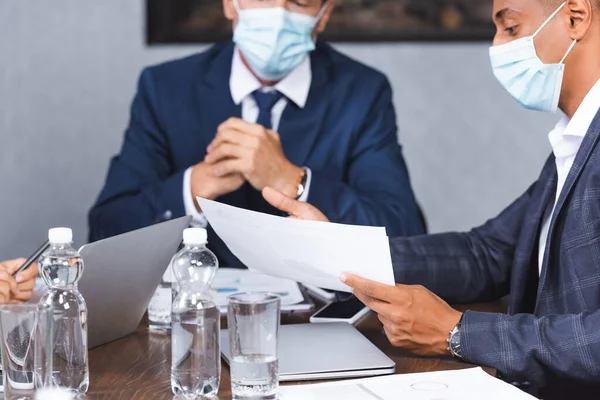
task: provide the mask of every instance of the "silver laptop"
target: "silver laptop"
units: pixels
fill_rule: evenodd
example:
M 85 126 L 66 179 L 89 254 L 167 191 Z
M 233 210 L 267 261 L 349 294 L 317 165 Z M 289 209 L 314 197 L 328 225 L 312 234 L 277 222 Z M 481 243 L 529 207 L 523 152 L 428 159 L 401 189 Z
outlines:
M 280 381 L 292 381 L 365 377 L 392 374 L 395 370 L 395 363 L 351 325 L 345 322 L 335 323 L 285 325 L 280 327 L 279 336 L 279 373 Z M 224 360 L 229 364 L 230 354 L 228 331 L 223 329 L 221 336 L 221 348 Z
M 120 235 L 83 246 L 80 251 L 84 261 L 84 269 L 83 276 L 78 286 L 86 302 L 88 310 L 88 348 L 93 348 L 128 335 L 136 330 L 161 279 L 171 259 L 181 242 L 183 230 L 189 226 L 192 218 L 188 216 Z

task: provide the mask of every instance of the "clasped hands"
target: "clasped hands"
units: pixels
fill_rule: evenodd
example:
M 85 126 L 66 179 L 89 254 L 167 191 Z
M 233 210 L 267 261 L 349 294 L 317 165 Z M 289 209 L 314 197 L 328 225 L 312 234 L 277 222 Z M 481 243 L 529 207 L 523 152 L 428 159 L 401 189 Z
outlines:
M 204 198 L 213 199 L 239 189 L 247 181 L 259 192 L 268 186 L 274 188 L 288 197 L 295 199 L 298 181 L 303 172 L 302 168 L 294 165 L 285 157 L 281 144 L 279 134 L 260 125 L 249 123 L 238 118 L 230 118 L 218 127 L 216 136 L 207 149 L 207 154 L 204 161 L 193 167 L 191 182 L 193 196 L 199 196 Z
M 420 355 L 432 356 L 449 355 L 447 340 L 451 331 L 458 323 L 462 317 L 462 313 L 450 307 L 446 302 L 430 291 L 422 286 L 399 285 L 391 286 L 379 283 L 350 274 L 343 274 L 339 279 L 345 284 L 352 288 L 358 299 L 377 314 L 384 327 L 385 333 L 391 344 Z M 264 188 L 263 193 L 264 198 L 275 207 L 290 214 L 290 218 L 328 222 L 327 217 L 315 207 L 307 203 L 297 201 L 271 188 Z

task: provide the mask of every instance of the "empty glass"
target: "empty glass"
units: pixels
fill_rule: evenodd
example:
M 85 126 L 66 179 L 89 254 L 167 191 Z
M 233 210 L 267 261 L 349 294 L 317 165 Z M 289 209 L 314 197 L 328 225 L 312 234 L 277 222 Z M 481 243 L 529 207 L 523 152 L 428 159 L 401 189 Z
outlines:
M 278 368 L 278 336 L 280 321 L 280 311 L 281 301 L 278 295 L 267 293 L 244 293 L 229 296 L 228 312 L 227 316 L 231 354 L 230 367 L 231 382 L 233 399 L 275 399 L 279 385 Z
M 34 390 L 51 387 L 53 336 L 53 325 L 52 306 L 43 304 L 0 305 L 0 328 L 3 374 L 4 396 L 5 400 L 34 400 Z

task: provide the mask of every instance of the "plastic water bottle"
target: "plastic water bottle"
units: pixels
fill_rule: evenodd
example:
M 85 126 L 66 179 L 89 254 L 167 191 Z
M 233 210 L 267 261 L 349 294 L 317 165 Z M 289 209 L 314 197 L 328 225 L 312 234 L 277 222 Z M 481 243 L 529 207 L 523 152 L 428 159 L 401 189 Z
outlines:
M 185 247 L 174 257 L 171 263 L 175 277 L 178 282 L 179 292 L 173 302 L 171 318 L 172 356 L 171 384 L 173 393 L 190 399 L 216 396 L 220 382 L 221 363 L 220 356 L 220 311 L 210 295 L 210 286 L 218 267 L 218 261 L 214 254 L 206 248 L 207 240 L 206 230 L 201 228 L 191 228 L 185 230 L 183 235 Z
M 73 233 L 70 228 L 54 228 L 49 231 L 50 248 L 40 257 L 39 264 L 42 277 L 48 287 L 39 302 L 53 306 L 54 318 L 54 346 L 52 382 L 54 386 L 64 388 L 73 393 L 80 394 L 87 392 L 89 384 L 88 351 L 87 340 L 87 308 L 83 297 L 76 286 L 82 275 L 84 267 L 80 254 L 71 246 Z
M 149 329 L 154 332 L 166 332 L 170 330 L 171 326 L 171 314 L 173 295 L 173 283 L 175 280 L 172 270 L 171 265 L 169 265 L 162 278 L 160 283 L 155 292 L 149 304 L 148 309 Z

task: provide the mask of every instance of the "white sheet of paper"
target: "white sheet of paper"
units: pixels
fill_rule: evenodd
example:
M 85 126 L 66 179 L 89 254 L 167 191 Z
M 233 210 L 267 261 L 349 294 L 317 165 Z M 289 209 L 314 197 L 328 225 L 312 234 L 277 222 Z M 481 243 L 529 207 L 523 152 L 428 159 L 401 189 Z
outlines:
M 323 399 L 334 400 L 396 400 L 400 399 L 413 400 L 482 400 L 531 400 L 536 399 L 513 386 L 491 376 L 480 368 L 473 368 L 464 370 L 399 375 L 319 384 L 281 387 L 279 393 L 281 400 L 319 400 Z
M 297 283 L 293 281 L 270 276 L 253 272 L 248 270 L 225 268 L 219 268 L 211 285 L 212 291 L 213 299 L 218 306 L 222 310 L 227 308 L 228 302 L 227 297 L 233 294 L 247 292 L 267 292 L 279 294 L 281 297 L 281 304 L 282 308 L 286 308 L 304 301 L 304 297 Z
M 265 274 L 329 289 L 350 292 L 351 289 L 339 281 L 339 276 L 344 272 L 352 273 L 368 279 L 391 285 L 395 285 L 388 239 L 384 228 L 356 226 L 290 219 L 246 210 L 197 197 L 199 204 L 212 227 L 232 252 L 237 257 L 250 269 Z

